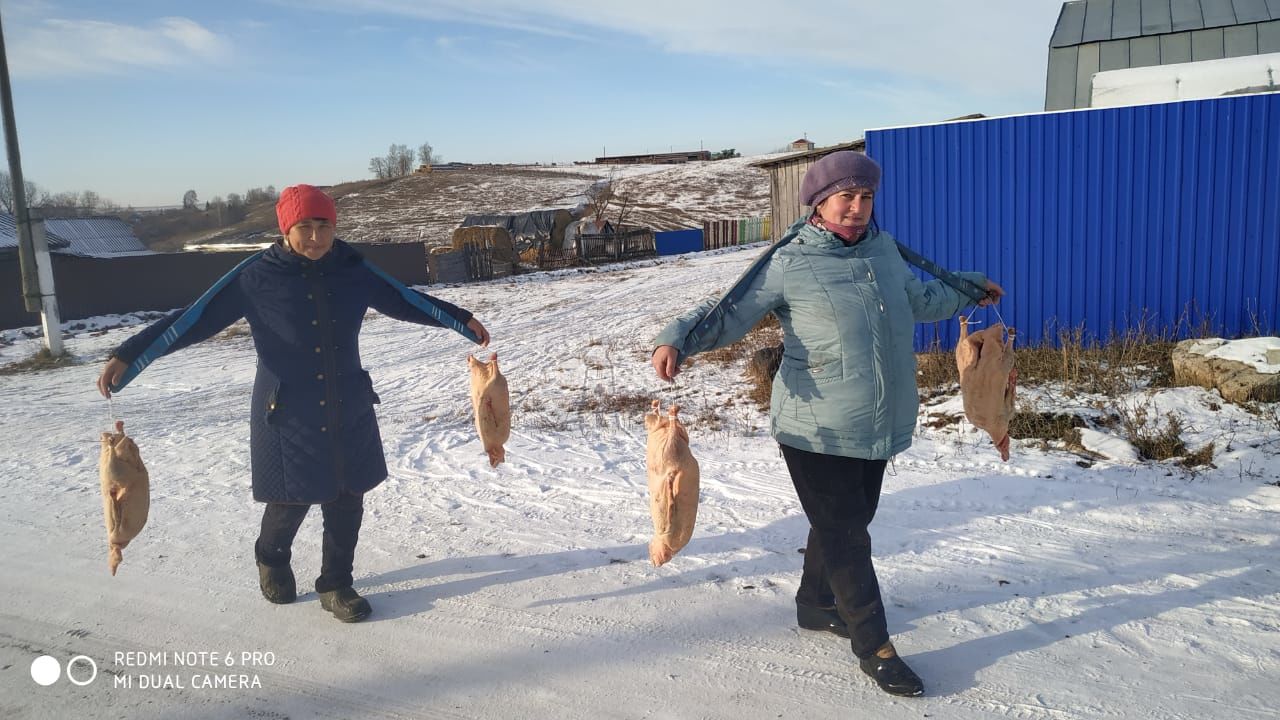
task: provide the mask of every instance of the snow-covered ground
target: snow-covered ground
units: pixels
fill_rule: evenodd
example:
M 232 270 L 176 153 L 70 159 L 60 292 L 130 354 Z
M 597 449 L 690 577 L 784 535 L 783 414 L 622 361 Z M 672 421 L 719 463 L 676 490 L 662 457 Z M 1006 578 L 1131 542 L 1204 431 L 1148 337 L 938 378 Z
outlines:
M 894 461 L 872 532 L 892 634 L 927 686 L 925 698 L 892 699 L 858 672 L 845 640 L 795 628 L 793 603 L 807 527 L 763 415 L 743 399 L 741 369 L 696 361 L 673 387 L 658 382 L 647 365 L 650 338 L 672 315 L 731 283 L 759 248 L 645 261 L 602 271 L 561 272 L 430 291 L 476 312 L 490 330 L 512 393 L 515 425 L 504 465 L 489 469 L 469 416 L 465 341 L 457 335 L 370 316 L 362 333 L 363 355 L 383 402 L 379 412 L 391 476 L 369 496 L 355 575 L 376 613 L 365 623 L 344 626 L 322 611 L 312 591 L 287 607 L 268 604 L 259 594 L 252 553 L 261 508 L 250 499 L 246 417 L 255 361 L 247 336 L 223 336 L 156 362 L 109 405 L 92 388 L 103 356 L 137 327 L 78 331 L 67 343 L 84 365 L 0 378 L 0 530 L 5 601 L 0 608 L 0 718 L 850 718 L 1229 720 L 1275 717 L 1280 699 L 1280 581 L 1274 564 L 1280 538 L 1280 425 L 1273 405 L 1253 415 L 1202 389 L 1183 388 L 1113 399 L 1180 416 L 1189 447 L 1215 443 L 1213 466 L 1187 471 L 1173 463 L 1140 462 L 1124 441 L 1101 425 L 1083 438 L 1092 455 L 1015 440 L 1012 460 L 1002 464 L 987 437 L 966 424 L 920 429 L 914 446 Z M 583 410 L 587 401 L 633 395 L 683 403 L 703 481 L 697 530 L 690 545 L 662 569 L 647 563 L 648 515 L 641 411 Z M 98 434 L 115 414 L 138 441 L 151 474 L 151 518 L 114 578 L 109 574 L 97 474 Z M 293 560 L 303 591 L 318 569 L 320 522 L 315 511 L 300 531 Z M 1023 393 L 1028 402 L 1090 414 L 1089 401 L 1042 389 Z M 10 332 L 0 364 L 29 356 L 38 342 Z M 959 399 L 944 396 L 921 413 L 957 412 Z M 38 674 L 62 670 L 48 687 L 32 680 L 33 661 Z

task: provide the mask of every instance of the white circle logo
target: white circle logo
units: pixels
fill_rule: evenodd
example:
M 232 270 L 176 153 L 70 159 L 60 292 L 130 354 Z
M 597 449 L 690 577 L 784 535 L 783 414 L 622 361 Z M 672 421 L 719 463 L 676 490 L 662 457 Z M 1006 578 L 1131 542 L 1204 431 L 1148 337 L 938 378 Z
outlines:
M 78 686 L 84 686 L 90 684 L 95 680 L 98 673 L 97 663 L 87 656 L 83 655 L 77 655 L 68 662 L 66 671 L 67 679 L 72 683 Z M 91 670 L 87 679 L 82 681 L 72 675 L 72 667 L 82 661 L 87 664 Z
M 49 686 L 57 682 L 61 674 L 61 666 L 58 660 L 51 656 L 45 655 L 36 658 L 32 663 L 30 671 L 32 679 L 38 684 L 42 686 Z

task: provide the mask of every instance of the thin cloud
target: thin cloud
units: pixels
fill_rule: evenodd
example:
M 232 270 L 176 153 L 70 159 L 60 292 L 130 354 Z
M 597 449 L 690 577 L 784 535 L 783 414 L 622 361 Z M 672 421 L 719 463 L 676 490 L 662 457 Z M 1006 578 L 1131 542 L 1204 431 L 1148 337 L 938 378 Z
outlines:
M 550 67 L 539 58 L 528 54 L 528 49 L 519 43 L 468 36 L 438 36 L 429 41 L 416 38 L 410 41 L 410 47 L 423 58 L 443 57 L 453 64 L 486 73 L 508 75 L 515 74 L 526 75 L 549 71 Z
M 48 19 L 17 32 L 10 52 L 15 77 L 49 77 L 123 73 L 139 69 L 163 70 L 221 61 L 230 56 L 230 41 L 192 20 L 180 17 L 166 17 L 142 26 L 90 20 Z
M 652 0 L 622 3 L 572 0 L 318 0 L 307 7 L 351 14 L 379 13 L 413 18 L 472 24 L 587 40 L 601 30 L 643 38 L 665 52 L 724 57 L 794 68 L 815 76 L 852 70 L 935 80 L 990 94 L 1042 91 L 1048 43 L 1062 0 L 994 0 L 980 5 L 952 0 L 898 0 L 894 3 L 860 2 L 832 3 L 827 0 L 794 0 L 786 4 L 770 0 Z
M 505 0 L 490 1 L 486 0 L 430 0 L 423 2 L 412 0 L 316 0 L 305 3 L 281 0 L 280 4 L 304 8 L 309 12 L 326 11 L 337 14 L 358 15 L 379 14 L 430 21 L 477 25 L 531 34 L 569 39 L 586 40 L 590 38 L 566 26 L 565 18 L 554 12 L 547 13 L 541 8 L 531 8 Z M 583 13 L 589 10 L 583 5 Z

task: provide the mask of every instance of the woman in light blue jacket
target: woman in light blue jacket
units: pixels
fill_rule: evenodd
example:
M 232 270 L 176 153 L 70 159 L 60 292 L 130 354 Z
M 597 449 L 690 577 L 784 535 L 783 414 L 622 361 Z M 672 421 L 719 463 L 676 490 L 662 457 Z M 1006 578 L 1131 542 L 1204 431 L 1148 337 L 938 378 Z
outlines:
M 973 304 L 973 300 L 939 280 L 921 282 L 908 268 L 893 237 L 875 227 L 871 211 L 880 179 L 880 166 L 863 153 L 845 151 L 828 154 L 808 169 L 801 186 L 801 201 L 814 211 L 757 259 L 728 292 L 673 320 L 656 338 L 652 363 L 660 379 L 672 381 L 685 357 L 734 343 L 769 312 L 775 313 L 784 331 L 784 354 L 771 389 L 771 425 L 811 528 L 797 600 L 797 622 L 804 629 L 826 631 L 849 638 L 862 670 L 888 693 L 917 696 L 923 692 L 922 680 L 898 657 L 888 634 L 882 599 L 872 564 L 868 526 L 875 514 L 887 460 L 910 446 L 918 409 L 913 333 L 914 323 L 942 320 Z M 976 286 L 981 306 L 998 301 L 1004 291 L 979 272 L 959 275 Z

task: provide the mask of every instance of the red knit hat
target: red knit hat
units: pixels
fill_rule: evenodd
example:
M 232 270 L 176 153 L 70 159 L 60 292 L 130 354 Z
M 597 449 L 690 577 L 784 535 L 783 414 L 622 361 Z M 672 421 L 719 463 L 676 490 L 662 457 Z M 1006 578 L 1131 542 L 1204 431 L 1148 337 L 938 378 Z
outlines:
M 302 184 L 285 188 L 280 194 L 276 207 L 276 212 L 281 235 L 287 235 L 290 228 L 302 220 L 310 218 L 323 218 L 336 225 L 336 207 L 334 201 L 326 194 L 314 186 Z

